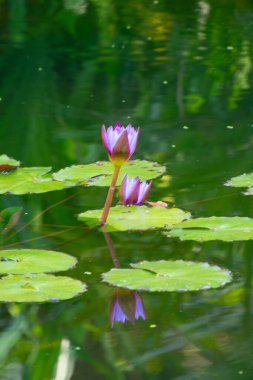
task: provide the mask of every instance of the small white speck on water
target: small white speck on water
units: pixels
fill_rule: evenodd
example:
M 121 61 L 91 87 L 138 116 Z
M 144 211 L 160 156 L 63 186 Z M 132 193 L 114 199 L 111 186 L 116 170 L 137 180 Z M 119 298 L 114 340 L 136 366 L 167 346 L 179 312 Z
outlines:
M 234 126 L 229 125 L 225 127 L 228 129 L 234 129 Z
M 85 273 L 83 274 L 90 275 L 93 273 L 91 272 L 86 271 L 87 272 L 83 272 Z
M 183 129 L 188 130 L 190 128 L 187 126 L 183 126 Z
M 38 67 L 38 71 L 42 71 L 44 69 L 42 67 Z
M 156 328 L 158 326 L 156 324 L 152 324 L 148 327 L 152 328 Z
M 168 82 L 169 81 L 165 80 L 164 79 L 163 84 L 168 84 Z

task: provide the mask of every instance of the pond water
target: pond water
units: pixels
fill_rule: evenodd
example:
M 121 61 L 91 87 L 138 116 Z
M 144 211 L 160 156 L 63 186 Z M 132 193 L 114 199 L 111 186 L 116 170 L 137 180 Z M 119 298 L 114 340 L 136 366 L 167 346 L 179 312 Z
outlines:
M 193 217 L 228 216 L 252 217 L 253 208 L 252 197 L 242 195 L 242 189 L 223 186 L 231 177 L 252 171 L 253 125 L 252 90 L 252 61 L 253 5 L 249 0 L 153 1 L 92 0 L 36 1 L 21 0 L 14 2 L 0 1 L 0 112 L 0 152 L 21 161 L 24 166 L 52 166 L 55 171 L 67 166 L 107 159 L 101 140 L 101 124 L 114 125 L 117 120 L 142 127 L 134 158 L 158 162 L 167 168 L 166 174 L 153 181 L 149 201 L 161 200 L 191 213 Z M 59 273 L 86 282 L 88 291 L 67 301 L 44 303 L 1 303 L 0 308 L 0 379 L 7 380 L 155 379 L 164 380 L 252 379 L 253 312 L 252 297 L 252 241 L 183 241 L 165 236 L 160 230 L 110 233 L 109 249 L 102 231 L 91 229 L 77 221 L 76 215 L 87 210 L 102 208 L 108 189 L 100 187 L 75 187 L 43 194 L 1 195 L 1 209 L 17 206 L 23 210 L 18 222 L 8 234 L 1 233 L 1 248 L 36 248 L 61 251 L 77 257 L 79 263 L 74 269 Z M 101 275 L 120 263 L 121 267 L 128 268 L 130 263 L 146 260 L 172 260 L 176 259 L 202 261 L 229 269 L 233 274 L 233 281 L 223 288 L 205 291 L 178 293 L 140 292 L 145 310 L 146 319 L 110 325 L 110 308 L 116 289 L 101 281 Z M 127 310 L 132 309 L 133 297 L 123 293 Z

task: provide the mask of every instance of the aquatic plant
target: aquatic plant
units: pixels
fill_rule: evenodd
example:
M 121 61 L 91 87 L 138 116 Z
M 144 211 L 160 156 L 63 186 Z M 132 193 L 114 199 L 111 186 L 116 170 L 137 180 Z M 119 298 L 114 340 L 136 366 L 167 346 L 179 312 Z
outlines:
M 131 204 L 138 205 L 144 202 L 146 199 L 150 190 L 152 183 L 152 181 L 149 182 L 145 181 L 141 182 L 139 178 L 140 177 L 131 178 L 131 179 L 126 175 L 125 175 L 119 190 L 119 194 L 118 195 L 120 203 L 124 204 L 125 205 L 129 205 Z
M 136 148 L 139 132 L 139 128 L 135 129 L 129 124 L 126 128 L 122 126 L 117 122 L 114 127 L 110 126 L 107 130 L 103 124 L 102 129 L 102 140 L 105 147 L 109 155 L 110 159 L 114 165 L 114 171 L 110 187 L 108 192 L 100 222 L 101 225 L 104 225 L 108 216 L 114 193 L 121 166 L 131 157 L 134 152 Z
M 133 154 L 136 148 L 139 131 L 140 129 L 138 128 L 135 130 L 130 123 L 126 128 L 121 126 L 120 122 L 117 122 L 114 127 L 110 126 L 107 130 L 104 124 L 102 127 L 102 141 L 104 146 L 108 153 L 110 159 L 115 166 L 122 166 Z

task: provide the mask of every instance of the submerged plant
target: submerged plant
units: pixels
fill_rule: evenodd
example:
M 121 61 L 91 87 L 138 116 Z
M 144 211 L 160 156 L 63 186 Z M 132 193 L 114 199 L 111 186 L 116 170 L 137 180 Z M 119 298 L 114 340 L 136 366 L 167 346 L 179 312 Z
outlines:
M 126 175 L 125 175 L 119 190 L 119 195 L 118 193 L 120 203 L 124 204 L 125 205 L 138 205 L 144 202 L 146 199 L 150 190 L 152 183 L 152 181 L 149 182 L 145 181 L 141 182 L 139 178 L 140 177 L 136 177 L 131 179 Z
M 115 291 L 112 301 L 110 311 L 110 323 L 112 328 L 115 321 L 123 323 L 127 320 L 133 323 L 140 318 L 144 320 L 146 319 L 146 315 L 142 300 L 142 299 L 137 291 L 132 291 L 120 289 Z
M 104 208 L 100 222 L 101 225 L 104 225 L 108 216 L 114 193 L 121 166 L 128 160 L 130 159 L 136 148 L 139 132 L 139 128 L 135 129 L 129 124 L 126 128 L 122 126 L 117 122 L 114 127 L 110 126 L 107 130 L 103 124 L 102 129 L 102 138 L 103 144 L 107 151 L 109 155 L 110 160 L 114 165 L 114 171 L 111 183 L 105 203 Z

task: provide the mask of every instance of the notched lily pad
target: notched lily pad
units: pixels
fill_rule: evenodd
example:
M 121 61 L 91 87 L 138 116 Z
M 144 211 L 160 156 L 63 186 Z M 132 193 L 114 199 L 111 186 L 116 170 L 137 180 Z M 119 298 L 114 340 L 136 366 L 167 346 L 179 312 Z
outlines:
M 18 195 L 29 193 L 42 193 L 55 190 L 61 190 L 66 187 L 63 182 L 55 181 L 49 173 L 52 167 L 25 167 L 23 168 L 18 168 L 7 175 L 0 175 L 0 194 L 9 193 L 13 194 Z
M 3 277 L 0 281 L 0 301 L 3 302 L 54 302 L 72 298 L 86 291 L 86 285 L 80 281 L 67 277 L 42 274 L 38 274 L 36 275 L 10 275 Z
M 161 228 L 167 226 L 169 227 L 191 217 L 190 213 L 189 213 L 177 208 L 172 208 L 168 209 L 163 207 L 149 207 L 142 205 L 144 206 L 116 206 L 111 208 L 109 214 L 106 224 L 107 229 L 111 231 L 140 230 L 145 230 L 153 228 Z M 98 225 L 103 211 L 104 210 L 90 210 L 78 215 L 78 219 L 92 226 Z
M 207 263 L 195 262 L 179 260 L 177 261 L 144 261 L 130 265 L 135 269 L 112 269 L 108 272 L 102 275 L 103 281 L 115 286 L 135 290 L 156 291 L 160 292 L 165 291 L 176 291 L 180 292 L 189 291 L 205 290 L 222 286 L 231 281 L 232 275 L 230 271 L 221 268 L 217 266 L 212 266 Z
M 195 240 L 199 242 L 214 240 L 232 241 L 245 240 L 249 240 L 253 239 L 253 219 L 245 217 L 211 217 L 207 218 L 198 218 L 185 221 L 177 225 L 172 227 L 171 231 L 165 233 L 169 237 L 177 237 L 181 240 Z
M 37 273 L 54 272 L 67 270 L 75 266 L 77 262 L 76 258 L 64 253 L 59 252 L 40 249 L 13 249 L 9 250 L 0 250 L 0 274 L 18 274 Z
M 84 165 L 74 165 L 70 167 L 67 167 L 53 174 L 53 178 L 58 181 L 63 181 L 69 186 L 73 186 L 77 184 L 81 185 L 82 184 L 89 186 L 109 186 L 111 181 L 111 177 L 113 173 L 114 169 L 113 163 L 102 161 L 100 162 Z M 127 173 L 130 177 L 134 177 L 139 176 L 141 180 L 146 180 L 155 178 L 161 175 L 165 172 L 166 168 L 162 166 L 155 162 L 151 162 L 143 160 L 134 160 L 128 162 L 122 166 L 118 180 L 116 184 L 120 185 L 123 179 L 124 174 Z

